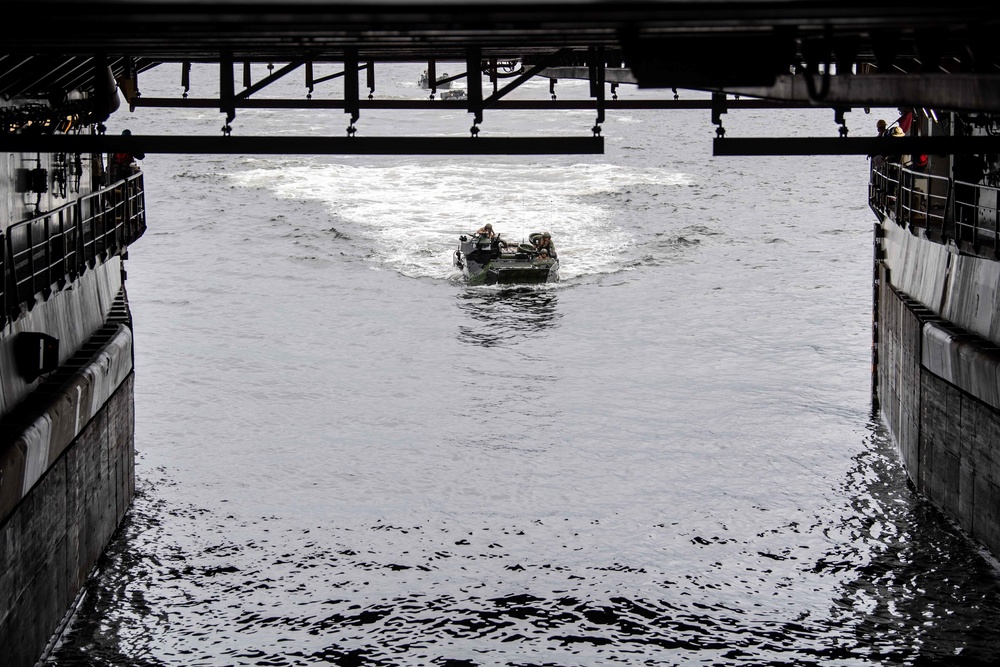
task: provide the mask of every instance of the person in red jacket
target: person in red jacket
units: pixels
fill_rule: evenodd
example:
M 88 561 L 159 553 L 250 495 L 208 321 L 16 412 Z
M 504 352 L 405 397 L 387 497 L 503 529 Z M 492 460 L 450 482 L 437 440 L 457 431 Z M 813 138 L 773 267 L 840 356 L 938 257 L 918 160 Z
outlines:
M 140 152 L 135 154 L 127 152 L 116 152 L 111 155 L 110 164 L 111 181 L 116 182 L 124 179 L 133 174 L 137 168 L 135 164 L 135 159 L 144 159 L 145 154 Z M 127 129 L 122 131 L 122 136 L 127 137 L 131 136 L 131 131 Z

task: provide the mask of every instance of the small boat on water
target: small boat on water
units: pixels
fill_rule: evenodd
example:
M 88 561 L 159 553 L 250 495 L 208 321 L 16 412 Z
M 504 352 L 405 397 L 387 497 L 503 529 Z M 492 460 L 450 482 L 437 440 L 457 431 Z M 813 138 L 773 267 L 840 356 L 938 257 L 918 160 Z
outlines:
M 459 246 L 454 255 L 454 265 L 462 271 L 469 285 L 522 284 L 534 284 L 558 281 L 559 277 L 559 260 L 549 239 L 547 248 L 537 248 L 543 237 L 542 233 L 529 234 L 529 243 L 504 242 L 499 235 L 477 234 L 459 236 Z

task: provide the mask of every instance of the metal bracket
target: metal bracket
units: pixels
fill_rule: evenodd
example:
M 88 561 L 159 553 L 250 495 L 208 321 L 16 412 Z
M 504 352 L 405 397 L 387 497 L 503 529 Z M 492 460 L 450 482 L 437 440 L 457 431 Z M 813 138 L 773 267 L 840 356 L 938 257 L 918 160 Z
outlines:
M 848 133 L 848 130 L 844 116 L 845 113 L 852 111 L 851 107 L 834 107 L 834 119 L 836 124 L 840 125 L 839 134 L 842 137 L 847 137 Z

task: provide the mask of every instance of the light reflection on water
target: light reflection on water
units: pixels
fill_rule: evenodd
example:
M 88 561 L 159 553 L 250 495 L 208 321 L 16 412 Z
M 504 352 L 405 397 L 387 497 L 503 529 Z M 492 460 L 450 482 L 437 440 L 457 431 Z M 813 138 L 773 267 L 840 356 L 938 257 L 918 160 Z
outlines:
M 128 520 L 82 605 L 80 620 L 59 651 L 59 664 L 202 664 L 479 665 L 718 664 L 960 664 L 987 664 L 1000 648 L 996 632 L 1000 611 L 995 573 L 935 513 L 914 499 L 899 479 L 893 451 L 880 426 L 869 425 L 869 448 L 857 455 L 843 486 L 850 504 L 806 521 L 774 526 L 769 534 L 733 539 L 722 526 L 717 532 L 689 532 L 683 520 L 644 526 L 645 539 L 659 539 L 661 556 L 656 566 L 623 550 L 619 558 L 595 559 L 588 542 L 602 539 L 602 520 L 568 516 L 536 518 L 484 515 L 478 521 L 440 516 L 419 524 L 376 522 L 367 525 L 291 527 L 275 516 L 235 522 L 216 510 L 176 505 L 156 499 L 166 479 L 144 485 Z
M 496 288 L 470 288 L 458 294 L 458 306 L 470 323 L 459 325 L 458 338 L 461 342 L 484 347 L 494 347 L 517 341 L 526 336 L 544 333 L 546 329 L 557 326 L 561 317 L 558 308 L 557 289 L 550 287 L 521 286 Z

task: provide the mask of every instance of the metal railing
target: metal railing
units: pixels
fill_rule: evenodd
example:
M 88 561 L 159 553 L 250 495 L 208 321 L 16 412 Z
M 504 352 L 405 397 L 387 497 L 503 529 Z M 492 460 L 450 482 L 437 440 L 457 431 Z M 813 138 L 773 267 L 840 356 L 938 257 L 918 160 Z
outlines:
M 1000 189 L 990 186 L 973 184 L 961 181 L 954 181 L 954 221 L 956 230 L 955 235 L 959 241 L 984 250 L 988 249 L 994 256 L 1000 258 L 1000 209 L 997 202 L 1000 197 Z
M 891 162 L 885 162 L 871 167 L 869 186 L 869 206 L 881 219 L 888 218 L 903 226 L 925 230 L 927 237 L 941 243 L 953 243 L 964 252 L 987 258 L 1000 259 L 1000 188 L 964 182 L 911 170 Z
M 885 161 L 878 165 L 873 161 L 871 165 L 869 184 L 869 206 L 879 217 L 896 217 L 896 195 L 899 189 L 900 167 L 897 163 Z
M 145 231 L 144 191 L 142 174 L 138 173 L 101 190 L 56 209 L 10 226 L 0 237 L 2 248 L 0 263 L 0 326 L 14 321 L 25 307 L 30 310 L 35 304 L 38 295 L 45 299 L 88 270 L 116 255 L 120 254 Z
M 942 237 L 950 235 L 946 225 L 947 212 L 951 191 L 951 182 L 949 178 L 931 175 L 905 168 L 900 168 L 899 189 L 897 200 L 898 212 L 897 222 L 906 225 L 911 225 L 939 233 Z

